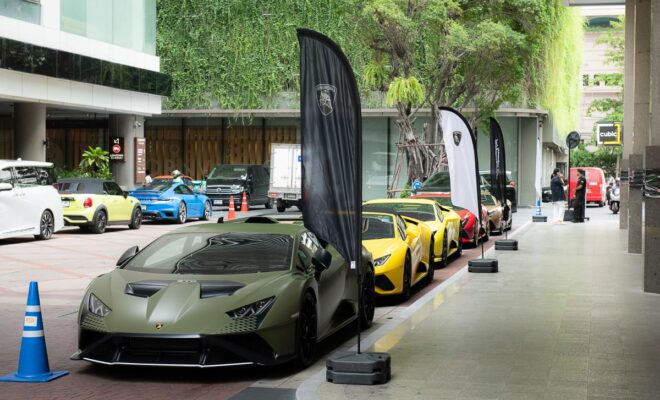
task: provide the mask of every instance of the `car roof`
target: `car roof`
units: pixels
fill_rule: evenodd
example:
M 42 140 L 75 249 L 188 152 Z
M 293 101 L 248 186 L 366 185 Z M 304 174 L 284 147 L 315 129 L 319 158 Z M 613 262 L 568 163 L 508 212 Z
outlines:
M 176 229 L 168 233 L 168 235 L 173 234 L 200 233 L 215 233 L 219 234 L 229 232 L 254 233 L 259 234 L 259 233 L 282 234 L 295 236 L 307 230 L 304 226 L 298 224 L 278 223 L 279 222 L 267 223 L 238 221 L 236 222 L 214 223 L 209 223 L 186 226 L 181 228 Z
M 92 183 L 101 182 L 114 182 L 113 180 L 101 178 L 79 177 L 71 177 L 67 178 L 58 178 L 57 182 L 94 182 Z
M 396 198 L 392 199 L 376 199 L 367 201 L 363 204 L 385 204 L 400 203 L 423 204 L 429 204 L 434 205 L 435 201 L 430 199 L 418 198 Z
M 173 179 L 173 176 L 171 175 L 161 175 L 153 177 L 153 179 Z M 189 176 L 185 175 L 180 175 L 180 176 L 182 179 L 187 178 L 191 180 L 194 179 Z
M 18 160 L 14 160 L 0 159 L 0 169 L 8 166 L 17 167 L 24 167 L 22 166 L 31 167 L 53 167 L 53 163 L 40 161 Z

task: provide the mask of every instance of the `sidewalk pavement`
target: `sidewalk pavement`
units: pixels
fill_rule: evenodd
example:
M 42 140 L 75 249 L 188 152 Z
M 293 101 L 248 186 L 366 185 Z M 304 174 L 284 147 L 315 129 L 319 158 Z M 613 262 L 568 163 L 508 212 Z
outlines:
M 410 312 L 368 336 L 365 341 L 372 351 L 390 351 L 392 358 L 392 379 L 388 384 L 377 386 L 351 386 L 326 383 L 324 370 L 306 380 L 298 390 L 297 398 L 342 399 L 583 399 L 656 399 L 660 397 L 660 296 L 642 293 L 643 270 L 641 256 L 627 254 L 627 232 L 619 229 L 618 219 L 605 208 L 588 208 L 587 213 L 591 220 L 583 224 L 531 223 L 516 234 L 520 248 L 518 252 L 490 251 L 485 256 L 499 259 L 500 272 L 496 274 L 470 274 L 463 270 L 412 306 Z

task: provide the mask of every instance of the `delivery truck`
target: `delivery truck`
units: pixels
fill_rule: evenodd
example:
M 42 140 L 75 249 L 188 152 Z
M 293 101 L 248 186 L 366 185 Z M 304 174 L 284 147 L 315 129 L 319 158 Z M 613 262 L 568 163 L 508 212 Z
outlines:
M 279 212 L 283 212 L 288 208 L 295 205 L 300 210 L 302 210 L 301 179 L 301 148 L 300 144 L 288 144 L 272 143 L 271 147 L 269 196 L 273 204 Z

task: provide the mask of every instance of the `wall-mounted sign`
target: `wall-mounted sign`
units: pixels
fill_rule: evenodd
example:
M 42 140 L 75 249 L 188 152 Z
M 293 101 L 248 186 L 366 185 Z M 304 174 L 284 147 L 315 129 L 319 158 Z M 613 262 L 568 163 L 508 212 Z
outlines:
M 622 123 L 604 123 L 602 124 L 597 124 L 597 129 L 596 133 L 597 143 L 605 145 L 620 145 L 622 137 Z
M 146 169 L 146 138 L 139 138 L 135 137 L 134 140 L 134 183 L 142 184 L 145 183 Z
M 112 137 L 111 139 L 109 157 L 111 161 L 124 161 L 124 137 Z

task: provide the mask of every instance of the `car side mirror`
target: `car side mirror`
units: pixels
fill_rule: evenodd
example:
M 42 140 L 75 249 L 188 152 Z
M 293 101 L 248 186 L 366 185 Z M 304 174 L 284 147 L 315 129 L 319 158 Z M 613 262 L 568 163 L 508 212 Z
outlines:
M 4 183 L 0 183 L 0 191 L 8 191 L 13 189 L 13 185 L 11 183 L 3 182 Z
M 118 260 L 116 264 L 118 266 L 123 266 L 126 262 L 132 258 L 137 254 L 139 250 L 139 246 L 132 246 L 123 253 Z
M 312 257 L 312 263 L 315 268 L 315 276 L 317 280 L 320 279 L 320 276 L 323 271 L 329 268 L 331 264 L 332 258 L 331 254 L 324 248 L 319 248 Z
M 126 198 L 128 197 L 128 193 L 127 191 L 123 191 L 123 197 Z

